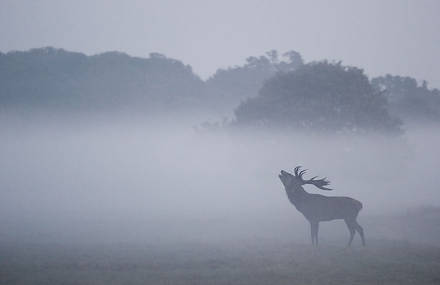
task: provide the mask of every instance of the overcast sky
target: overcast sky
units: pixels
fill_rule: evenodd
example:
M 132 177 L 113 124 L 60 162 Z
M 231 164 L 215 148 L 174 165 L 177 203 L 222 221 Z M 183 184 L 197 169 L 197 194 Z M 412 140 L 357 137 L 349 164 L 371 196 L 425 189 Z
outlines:
M 153 1 L 127 0 L 123 1 L 99 0 L 75 1 L 53 0 L 0 0 L 0 50 L 4 52 L 46 46 L 52 46 L 92 54 L 110 50 L 122 51 L 132 55 L 146 57 L 151 52 L 159 52 L 192 65 L 196 73 L 206 78 L 218 68 L 243 63 L 247 56 L 261 54 L 270 49 L 277 49 L 282 52 L 293 49 L 299 51 L 307 61 L 323 59 L 341 60 L 346 64 L 363 67 L 370 76 L 388 73 L 413 76 L 419 79 L 427 79 L 432 87 L 440 87 L 440 1 L 405 0 L 393 1 L 373 0 L 357 1 L 353 0 L 317 1 L 272 0 L 268 1 L 249 0 L 222 1 L 197 0 L 167 0 Z

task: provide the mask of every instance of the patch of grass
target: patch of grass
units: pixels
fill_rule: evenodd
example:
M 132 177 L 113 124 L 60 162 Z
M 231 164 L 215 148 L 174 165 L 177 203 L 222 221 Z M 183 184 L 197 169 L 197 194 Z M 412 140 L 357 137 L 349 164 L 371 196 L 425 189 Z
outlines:
M 309 245 L 289 243 L 271 243 L 267 241 L 263 243 L 256 242 L 229 244 L 224 243 L 210 244 L 185 243 L 169 245 L 101 245 L 97 246 L 37 245 L 0 245 L 0 284 L 336 284 L 440 284 L 440 248 L 415 245 L 401 242 L 385 241 L 373 241 L 365 248 L 356 247 L 349 249 L 338 247 L 325 246 L 315 249 Z

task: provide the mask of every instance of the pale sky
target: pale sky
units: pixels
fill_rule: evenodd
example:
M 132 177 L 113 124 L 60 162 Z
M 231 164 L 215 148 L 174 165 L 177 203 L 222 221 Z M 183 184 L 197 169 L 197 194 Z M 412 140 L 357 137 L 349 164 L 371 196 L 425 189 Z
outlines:
M 312 1 L 277 0 L 266 1 L 252 0 L 219 1 L 199 0 L 170 0 L 152 1 L 128 0 L 122 1 L 101 0 L 75 1 L 53 0 L 0 0 L 0 51 L 25 50 L 36 47 L 49 46 L 92 54 L 113 50 L 121 51 L 136 56 L 147 57 L 150 52 L 160 52 L 191 65 L 196 73 L 205 79 L 218 68 L 243 63 L 245 58 L 252 55 L 259 55 L 270 49 L 277 49 L 281 52 L 293 49 L 299 51 L 306 61 L 323 59 L 342 60 L 344 64 L 355 65 L 364 68 L 369 76 L 374 76 L 388 73 L 411 76 L 430 81 L 430 86 L 440 88 L 440 0 L 372 0 L 358 1 L 354 0 Z

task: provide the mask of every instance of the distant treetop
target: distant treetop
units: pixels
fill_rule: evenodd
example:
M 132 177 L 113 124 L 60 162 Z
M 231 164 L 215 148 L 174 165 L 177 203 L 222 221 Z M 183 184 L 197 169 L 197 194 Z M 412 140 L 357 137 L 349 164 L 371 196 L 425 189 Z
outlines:
M 303 60 L 300 54 L 295 51 L 289 51 L 285 53 L 280 57 L 276 50 L 271 50 L 260 56 L 251 56 L 247 58 L 245 64 L 241 66 L 236 66 L 225 69 L 218 69 L 215 74 L 206 81 L 207 89 L 210 96 L 219 110 L 227 111 L 231 112 L 241 101 L 251 97 L 255 97 L 265 81 L 273 76 L 280 71 L 292 71 L 303 65 Z
M 250 98 L 240 104 L 235 111 L 236 120 L 234 124 L 240 126 L 260 126 L 278 128 L 308 129 L 321 131 L 326 130 L 332 132 L 362 132 L 379 131 L 389 133 L 399 133 L 399 120 L 391 117 L 387 110 L 388 105 L 385 96 L 371 85 L 363 70 L 355 67 L 345 66 L 340 63 L 330 63 L 326 61 L 305 64 L 293 71 L 279 72 L 264 84 L 257 97 Z
M 382 91 L 389 101 L 389 107 L 390 113 L 401 118 L 407 122 L 440 122 L 440 90 L 436 89 L 429 89 L 427 81 L 424 81 L 419 85 L 416 79 L 410 77 L 394 76 L 388 74 L 384 76 L 373 78 L 371 82 L 376 89 Z

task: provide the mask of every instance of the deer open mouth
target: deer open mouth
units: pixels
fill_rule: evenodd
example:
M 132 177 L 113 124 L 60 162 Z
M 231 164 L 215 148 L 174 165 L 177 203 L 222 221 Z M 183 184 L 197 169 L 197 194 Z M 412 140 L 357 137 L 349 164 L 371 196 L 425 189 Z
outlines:
M 282 170 L 281 170 L 278 176 L 280 179 L 284 177 L 285 177 L 286 172 Z

